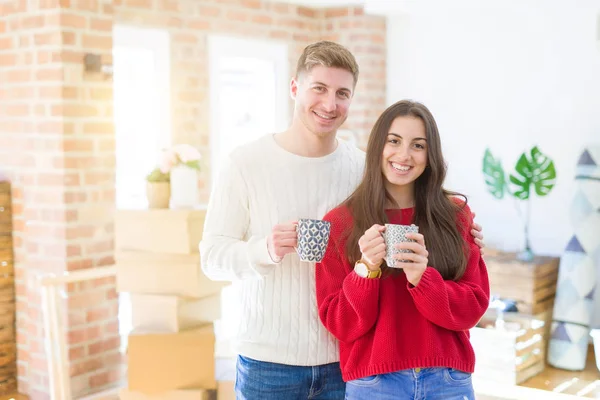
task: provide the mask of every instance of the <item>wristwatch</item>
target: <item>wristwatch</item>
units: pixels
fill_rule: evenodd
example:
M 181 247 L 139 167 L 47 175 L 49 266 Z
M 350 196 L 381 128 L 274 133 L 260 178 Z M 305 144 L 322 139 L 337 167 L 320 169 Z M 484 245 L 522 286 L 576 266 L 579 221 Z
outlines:
M 364 261 L 360 260 L 356 262 L 354 269 L 355 273 L 359 275 L 359 276 L 363 278 L 370 279 L 380 278 L 381 276 L 381 269 L 374 270 L 370 270 L 364 262 Z

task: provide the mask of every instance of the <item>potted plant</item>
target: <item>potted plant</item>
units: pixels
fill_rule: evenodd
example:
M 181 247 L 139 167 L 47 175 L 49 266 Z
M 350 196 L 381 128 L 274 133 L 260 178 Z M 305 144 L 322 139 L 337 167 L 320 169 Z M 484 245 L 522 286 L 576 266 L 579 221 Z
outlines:
M 494 157 L 489 149 L 486 149 L 483 160 L 483 172 L 488 191 L 497 199 L 503 199 L 505 192 L 515 198 L 515 206 L 518 213 L 523 222 L 525 238 L 525 249 L 517 256 L 524 261 L 532 261 L 534 256 L 529 239 L 529 228 L 531 213 L 531 198 L 534 193 L 541 197 L 546 196 L 552 189 L 556 182 L 556 172 L 553 161 L 538 149 L 535 145 L 528 153 L 522 153 L 515 166 L 515 172 L 510 174 L 507 182 L 504 171 L 500 160 Z M 523 213 L 519 202 L 526 202 L 526 209 Z
M 168 172 L 163 172 L 158 166 L 146 176 L 146 192 L 149 208 L 154 209 L 169 208 L 169 203 L 171 194 L 170 187 L 170 177 Z
M 200 166 L 201 155 L 199 151 L 190 145 L 186 144 L 179 144 L 163 152 L 163 157 L 161 161 L 161 169 L 169 171 L 170 175 L 171 191 L 171 208 L 192 208 L 197 204 L 199 199 L 198 188 L 198 173 Z

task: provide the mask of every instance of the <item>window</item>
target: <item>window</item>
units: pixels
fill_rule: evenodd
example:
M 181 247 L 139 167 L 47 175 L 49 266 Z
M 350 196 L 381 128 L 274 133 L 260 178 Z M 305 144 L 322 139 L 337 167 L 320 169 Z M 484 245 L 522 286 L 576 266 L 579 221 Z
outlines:
M 275 42 L 242 39 L 217 36 L 211 36 L 209 41 L 211 119 L 211 133 L 210 137 L 213 179 L 216 175 L 220 159 L 236 147 L 265 135 L 286 129 L 288 124 L 289 96 L 288 98 L 289 68 L 286 45 Z
M 145 191 L 145 177 L 157 163 L 160 150 L 170 145 L 171 135 L 170 110 L 170 56 L 168 32 L 160 30 L 115 26 L 114 31 L 113 63 L 114 67 L 114 107 L 116 138 L 116 208 L 142 208 L 147 206 Z

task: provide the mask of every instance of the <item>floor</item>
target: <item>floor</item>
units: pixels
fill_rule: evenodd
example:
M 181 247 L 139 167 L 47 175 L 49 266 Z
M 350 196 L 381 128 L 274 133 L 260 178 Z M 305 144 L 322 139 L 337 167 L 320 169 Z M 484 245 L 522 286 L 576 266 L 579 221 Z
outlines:
M 586 367 L 584 371 L 573 372 L 557 369 L 549 366 L 540 374 L 528 380 L 521 385 L 526 387 L 545 390 L 560 393 L 575 395 L 584 398 L 589 398 L 600 399 L 600 372 L 596 366 L 595 359 L 592 346 L 590 347 Z M 11 396 L 0 396 L 0 400 L 27 400 L 26 396 L 16 394 Z
M 583 371 L 573 372 L 557 369 L 549 366 L 540 374 L 523 383 L 522 386 L 546 390 L 561 393 L 575 395 L 585 398 L 591 398 L 600 399 L 600 372 L 596 365 L 592 346 L 590 346 L 587 360 L 586 367 Z
M 0 400 L 28 400 L 28 397 L 24 395 L 18 394 L 13 394 L 15 395 L 4 396 L 0 396 Z M 101 399 L 98 400 L 119 400 L 118 397 L 111 397 L 113 396 Z

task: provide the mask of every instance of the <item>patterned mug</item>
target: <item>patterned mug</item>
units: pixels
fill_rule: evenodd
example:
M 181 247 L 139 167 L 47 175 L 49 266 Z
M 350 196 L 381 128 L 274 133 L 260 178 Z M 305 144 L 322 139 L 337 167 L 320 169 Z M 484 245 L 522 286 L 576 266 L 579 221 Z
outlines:
M 330 232 L 330 223 L 327 221 L 312 219 L 299 219 L 297 227 L 298 241 L 297 249 L 296 249 L 301 261 L 320 262 L 323 258 L 328 244 Z
M 412 252 L 409 250 L 399 250 L 395 248 L 395 245 L 401 242 L 416 242 L 413 240 L 406 238 L 406 233 L 418 233 L 418 226 L 413 224 L 409 225 L 385 224 L 384 238 L 386 246 L 386 254 L 385 259 L 387 266 L 394 268 L 402 268 L 401 263 L 395 262 L 394 255 L 401 253 L 407 253 Z

